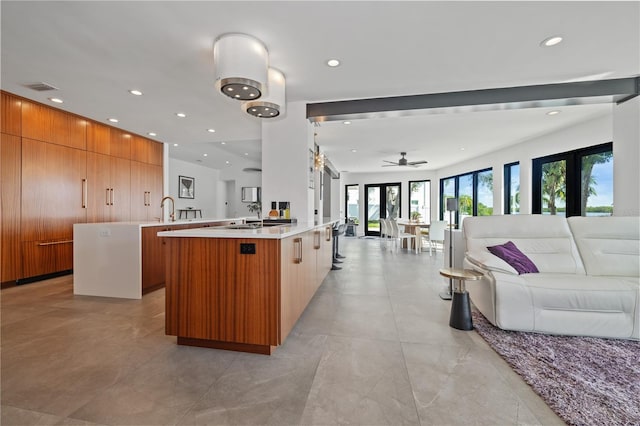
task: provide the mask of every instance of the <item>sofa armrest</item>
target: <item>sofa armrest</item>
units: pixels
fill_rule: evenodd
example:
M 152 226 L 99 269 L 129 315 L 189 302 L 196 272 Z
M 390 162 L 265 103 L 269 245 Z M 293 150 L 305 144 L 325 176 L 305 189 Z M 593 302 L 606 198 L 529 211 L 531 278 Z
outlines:
M 466 252 L 465 257 L 468 262 L 473 265 L 478 267 L 483 272 L 492 271 L 515 275 L 519 273 L 511 266 L 508 263 L 486 250 L 484 251 Z

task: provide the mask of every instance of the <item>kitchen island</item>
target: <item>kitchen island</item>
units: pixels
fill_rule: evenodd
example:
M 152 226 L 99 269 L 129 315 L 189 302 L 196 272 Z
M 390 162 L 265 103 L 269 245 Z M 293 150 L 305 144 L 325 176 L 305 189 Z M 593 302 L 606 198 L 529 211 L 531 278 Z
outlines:
M 194 228 L 204 228 L 244 223 L 246 218 L 223 218 L 215 219 L 182 220 L 170 222 L 110 222 L 73 224 L 73 252 L 74 294 L 79 295 L 140 299 L 145 294 L 163 287 L 165 282 L 164 241 L 157 236 L 157 232 Z
M 319 225 L 299 223 L 294 225 L 254 228 L 247 226 L 230 226 L 217 228 L 177 230 L 157 233 L 166 242 L 166 334 L 176 336 L 178 344 L 267 354 L 271 354 L 275 347 L 282 344 L 331 268 L 332 264 L 332 221 Z

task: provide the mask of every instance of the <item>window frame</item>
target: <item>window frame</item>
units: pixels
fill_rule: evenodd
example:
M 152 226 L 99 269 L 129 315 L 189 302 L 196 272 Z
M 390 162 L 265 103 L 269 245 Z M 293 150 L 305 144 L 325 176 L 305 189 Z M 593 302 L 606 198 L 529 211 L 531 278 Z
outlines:
M 520 214 L 520 211 L 513 213 L 511 210 L 511 187 L 512 169 L 514 166 L 518 166 L 520 172 L 520 161 L 504 164 L 503 176 L 504 190 L 504 206 L 503 211 L 505 215 L 514 214 Z M 520 176 L 518 176 L 518 185 L 520 185 Z
M 477 216 L 478 206 L 478 174 L 490 171 L 493 173 L 493 167 L 487 167 L 489 168 L 480 169 L 446 177 L 440 179 L 439 186 L 440 191 L 439 196 L 439 216 L 440 220 L 445 220 L 446 208 L 443 197 L 444 189 L 444 181 L 451 179 L 454 179 L 454 186 L 455 190 L 454 197 L 459 200 L 459 178 L 465 176 L 472 175 L 472 216 Z M 454 220 L 457 228 L 459 228 L 459 207 L 455 213 Z

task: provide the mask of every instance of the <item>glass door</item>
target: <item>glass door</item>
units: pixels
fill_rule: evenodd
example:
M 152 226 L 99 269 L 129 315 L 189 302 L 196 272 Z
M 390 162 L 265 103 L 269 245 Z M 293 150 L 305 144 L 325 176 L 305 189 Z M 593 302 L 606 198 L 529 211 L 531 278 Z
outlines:
M 380 219 L 387 218 L 398 218 L 400 214 L 400 206 L 401 201 L 400 194 L 400 183 L 391 183 L 387 184 L 375 184 L 365 185 L 365 193 L 367 200 L 365 207 L 365 235 L 370 236 L 380 236 Z

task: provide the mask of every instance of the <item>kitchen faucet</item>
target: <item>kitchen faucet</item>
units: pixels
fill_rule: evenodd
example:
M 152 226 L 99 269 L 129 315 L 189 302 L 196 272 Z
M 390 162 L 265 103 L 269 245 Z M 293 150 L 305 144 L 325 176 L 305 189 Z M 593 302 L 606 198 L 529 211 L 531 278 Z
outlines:
M 172 203 L 170 216 L 170 220 L 171 222 L 175 222 L 175 199 L 170 196 L 166 196 L 162 198 L 160 208 L 161 206 L 162 212 L 162 218 L 164 218 L 164 206 L 165 200 L 169 199 Z

